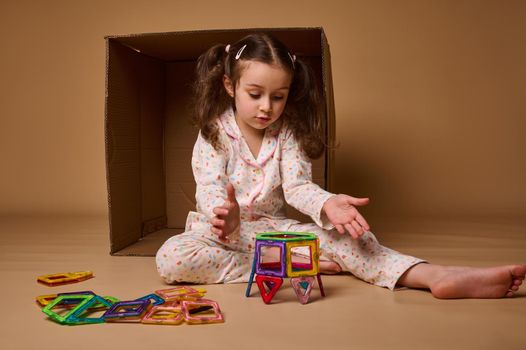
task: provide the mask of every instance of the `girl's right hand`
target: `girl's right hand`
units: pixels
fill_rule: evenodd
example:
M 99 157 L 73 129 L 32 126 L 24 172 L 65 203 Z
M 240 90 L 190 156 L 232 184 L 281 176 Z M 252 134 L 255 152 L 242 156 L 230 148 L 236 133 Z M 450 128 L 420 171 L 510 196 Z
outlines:
M 340 234 L 344 234 L 346 230 L 355 239 L 360 238 L 365 232 L 370 230 L 368 223 L 354 206 L 363 206 L 369 203 L 369 198 L 357 198 L 342 194 L 331 196 L 323 205 L 322 210 L 333 225 Z
M 229 236 L 232 237 L 239 233 L 240 223 L 240 211 L 238 203 L 235 196 L 235 190 L 232 184 L 228 183 L 226 188 L 227 194 L 227 198 L 222 206 L 216 207 L 212 210 L 216 216 L 210 220 L 212 226 L 211 231 L 218 236 L 220 240 L 228 241 Z

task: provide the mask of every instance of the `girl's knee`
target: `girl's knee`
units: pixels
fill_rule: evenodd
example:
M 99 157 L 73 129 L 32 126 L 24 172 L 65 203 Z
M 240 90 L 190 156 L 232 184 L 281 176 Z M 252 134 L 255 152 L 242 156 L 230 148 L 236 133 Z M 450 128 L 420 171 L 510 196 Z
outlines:
M 179 258 L 182 258 L 162 247 L 160 248 L 156 255 L 156 262 L 157 270 L 160 276 L 165 282 L 169 284 L 173 283 L 178 282 L 177 277 L 179 275 L 177 266 L 177 262 L 181 262 Z M 181 265 L 182 263 L 178 264 Z
M 160 276 L 165 282 L 169 284 L 180 282 L 200 283 L 197 280 L 199 276 L 195 273 L 198 269 L 200 262 L 200 255 L 204 247 L 200 243 L 182 240 L 179 242 L 171 242 L 167 241 L 159 250 L 156 255 L 156 260 L 157 270 Z

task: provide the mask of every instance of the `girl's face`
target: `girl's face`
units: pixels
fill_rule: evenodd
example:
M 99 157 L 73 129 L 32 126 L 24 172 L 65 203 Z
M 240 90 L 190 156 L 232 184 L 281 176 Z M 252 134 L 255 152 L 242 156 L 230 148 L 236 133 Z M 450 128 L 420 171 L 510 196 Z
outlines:
M 225 87 L 230 96 L 235 97 L 236 116 L 236 120 L 242 132 L 254 132 L 262 134 L 266 128 L 280 118 L 286 104 L 291 83 L 291 74 L 280 66 L 272 65 L 256 61 L 239 62 L 245 65 L 242 69 L 241 75 L 239 80 L 234 88 L 232 82 L 228 77 L 224 78 Z

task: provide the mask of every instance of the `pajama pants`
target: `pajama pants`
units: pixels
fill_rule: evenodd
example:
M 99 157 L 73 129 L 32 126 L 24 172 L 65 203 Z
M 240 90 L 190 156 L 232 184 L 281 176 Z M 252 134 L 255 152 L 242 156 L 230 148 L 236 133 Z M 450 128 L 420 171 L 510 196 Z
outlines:
M 157 270 L 167 284 L 182 282 L 201 284 L 248 282 L 254 257 L 255 238 L 256 232 L 271 232 L 276 230 L 264 222 L 241 222 L 241 234 L 239 240 L 234 243 L 226 243 L 221 241 L 208 229 L 191 230 L 172 237 L 163 244 L 157 253 L 156 258 Z M 394 289 L 399 278 L 411 267 L 424 261 L 417 258 L 405 255 L 380 245 L 373 233 L 367 232 L 359 239 L 355 240 L 347 233 L 342 235 L 335 230 L 327 231 L 314 224 L 294 224 L 286 230 L 293 232 L 312 232 L 318 236 L 320 243 L 320 260 L 330 261 L 338 263 L 343 271 L 349 272 L 357 278 L 378 286 Z

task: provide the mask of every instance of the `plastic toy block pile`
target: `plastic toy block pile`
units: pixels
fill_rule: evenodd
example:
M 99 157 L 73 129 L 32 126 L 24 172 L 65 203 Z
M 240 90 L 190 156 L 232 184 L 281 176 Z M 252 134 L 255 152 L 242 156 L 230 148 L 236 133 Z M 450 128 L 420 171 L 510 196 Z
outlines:
M 109 322 L 121 322 L 166 325 L 178 325 L 182 323 L 195 324 L 222 323 L 224 319 L 217 301 L 203 298 L 207 290 L 185 286 L 178 286 L 172 288 L 162 289 L 133 300 L 122 301 L 110 296 L 100 296 L 91 291 L 70 292 L 38 296 L 37 301 L 43 311 L 50 319 L 61 324 L 70 325 L 91 324 Z M 315 234 L 304 232 L 268 232 L 256 234 L 255 253 L 250 276 L 245 295 L 249 298 L 254 277 L 264 303 L 269 304 L 282 284 L 284 278 L 289 278 L 299 300 L 303 304 L 308 303 L 312 288 L 317 280 L 321 296 L 325 295 L 319 271 L 319 240 Z M 90 271 L 52 274 L 38 277 L 37 282 L 50 286 L 56 286 L 83 281 L 93 277 Z
M 182 323 L 195 324 L 222 323 L 224 319 L 217 302 L 212 300 L 203 298 L 206 292 L 204 289 L 185 286 L 179 286 L 171 288 L 158 290 L 152 293 L 133 300 L 122 301 L 110 296 L 100 296 L 91 291 L 83 291 L 37 296 L 37 303 L 42 307 L 42 311 L 52 320 L 61 324 L 70 325 L 91 324 L 109 322 L 124 322 L 163 325 L 178 325 Z M 54 274 L 39 277 L 38 282 L 51 286 L 59 285 L 77 282 L 91 278 L 93 274 L 89 271 Z

